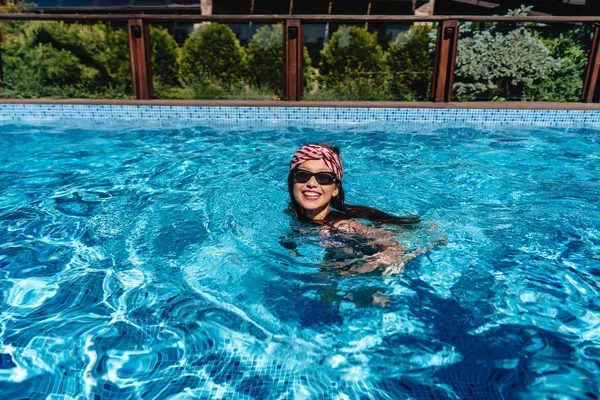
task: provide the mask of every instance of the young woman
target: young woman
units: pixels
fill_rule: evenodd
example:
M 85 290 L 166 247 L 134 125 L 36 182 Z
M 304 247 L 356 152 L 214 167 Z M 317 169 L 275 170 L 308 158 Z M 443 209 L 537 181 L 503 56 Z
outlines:
M 323 225 L 331 235 L 336 231 L 363 236 L 368 239 L 370 245 L 378 250 L 376 253 L 365 257 L 365 262 L 347 273 L 363 273 L 370 272 L 382 267 L 385 275 L 401 273 L 406 262 L 425 252 L 429 248 L 419 249 L 407 254 L 405 248 L 395 240 L 390 232 L 368 226 L 355 219 L 365 219 L 376 222 L 412 227 L 420 221 L 419 217 L 414 216 L 402 217 L 394 216 L 373 208 L 362 206 L 352 206 L 345 204 L 345 197 L 342 185 L 344 169 L 338 148 L 322 144 L 309 144 L 298 149 L 292 158 L 288 178 L 288 188 L 292 208 L 298 220 Z

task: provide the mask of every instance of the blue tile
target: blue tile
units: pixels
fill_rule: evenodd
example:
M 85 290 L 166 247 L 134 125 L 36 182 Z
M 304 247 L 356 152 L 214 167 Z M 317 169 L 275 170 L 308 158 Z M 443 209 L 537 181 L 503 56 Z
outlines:
M 215 122 L 229 124 L 259 122 L 278 125 L 302 124 L 307 125 L 320 125 L 369 124 L 381 122 L 407 123 L 422 126 L 428 124 L 451 126 L 482 126 L 515 125 L 561 127 L 600 127 L 600 111 L 590 110 L 562 110 L 438 109 L 348 108 L 254 107 L 191 107 L 169 106 L 109 106 L 57 105 L 0 105 L 0 122 L 34 124 L 63 124 L 107 123 L 151 126 L 156 125 L 185 125 L 207 122 Z

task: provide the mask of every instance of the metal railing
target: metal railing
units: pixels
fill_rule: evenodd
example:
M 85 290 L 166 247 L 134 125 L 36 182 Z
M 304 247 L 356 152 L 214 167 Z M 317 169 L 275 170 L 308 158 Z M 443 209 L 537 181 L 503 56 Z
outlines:
M 283 98 L 288 101 L 297 101 L 302 98 L 303 88 L 303 25 L 311 23 L 363 23 L 434 22 L 438 23 L 433 76 L 431 87 L 430 100 L 434 102 L 452 102 L 459 29 L 459 21 L 510 23 L 523 22 L 572 24 L 589 23 L 596 23 L 580 101 L 587 103 L 600 101 L 600 16 L 580 16 L 576 17 L 556 16 L 411 16 L 307 15 L 214 15 L 210 16 L 194 15 L 114 14 L 0 14 L 0 21 L 16 20 L 21 21 L 110 22 L 120 21 L 128 24 L 129 51 L 132 79 L 132 86 L 134 97 L 139 100 L 146 100 L 151 98 L 153 94 L 149 30 L 149 23 L 182 22 L 192 23 L 209 22 L 232 23 L 282 23 L 284 27 L 283 42 Z M 2 82 L 1 53 L 0 53 L 0 86 Z M 0 40 L 2 37 L 2 30 L 0 25 Z

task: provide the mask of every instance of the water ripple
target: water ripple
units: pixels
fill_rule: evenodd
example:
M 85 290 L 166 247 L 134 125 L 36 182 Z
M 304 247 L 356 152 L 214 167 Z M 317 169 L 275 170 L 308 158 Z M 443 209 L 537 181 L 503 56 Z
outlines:
M 116 127 L 65 130 L 4 124 L 0 136 L 4 146 L 0 154 L 0 352 L 0 379 L 6 398 L 374 398 L 597 398 L 600 355 L 600 264 L 598 132 L 593 130 L 435 128 L 416 131 L 404 126 L 288 127 L 274 129 L 232 125 L 132 130 Z M 289 215 L 286 182 L 288 157 L 300 145 L 310 142 L 328 142 L 341 146 L 346 168 L 345 187 L 348 202 L 369 205 L 400 214 L 420 214 L 427 223 L 409 232 L 385 227 L 409 248 L 445 240 L 447 245 L 437 247 L 408 264 L 403 276 L 383 277 L 378 273 L 343 277 L 339 263 L 362 263 L 369 250 L 359 239 L 340 235 L 324 238 L 320 229 L 299 224 Z

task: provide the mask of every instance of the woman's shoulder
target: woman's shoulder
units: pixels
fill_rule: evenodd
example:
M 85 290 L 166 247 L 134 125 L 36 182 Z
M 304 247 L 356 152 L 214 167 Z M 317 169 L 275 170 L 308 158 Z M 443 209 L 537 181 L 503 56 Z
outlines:
M 349 218 L 347 215 L 333 211 L 332 211 L 329 216 L 327 224 L 345 233 L 361 234 L 365 234 L 369 232 L 369 227 L 362 223 L 352 218 Z

